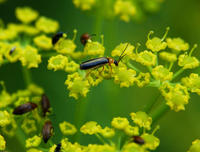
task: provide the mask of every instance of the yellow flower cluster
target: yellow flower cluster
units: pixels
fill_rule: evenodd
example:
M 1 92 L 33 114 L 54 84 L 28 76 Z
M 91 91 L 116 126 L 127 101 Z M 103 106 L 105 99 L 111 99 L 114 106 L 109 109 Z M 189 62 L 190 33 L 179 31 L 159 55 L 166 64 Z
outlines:
M 76 133 L 77 131 L 76 127 L 68 122 L 65 121 L 59 124 L 60 129 L 64 136 L 65 135 L 72 135 Z
M 119 16 L 119 18 L 123 21 L 128 22 L 132 19 L 137 20 L 143 18 L 141 17 L 146 15 L 146 12 L 154 12 L 159 10 L 160 6 L 163 1 L 161 0 L 143 0 L 142 2 L 139 0 L 121 0 L 105 1 L 105 2 L 101 0 L 72 0 L 72 1 L 75 6 L 83 11 L 88 11 L 94 9 L 94 8 L 100 12 L 101 14 L 102 15 L 107 18 L 113 18 L 113 16 Z
M 193 141 L 191 146 L 187 152 L 196 152 L 200 151 L 200 139 L 197 139 Z
M 49 18 L 43 16 L 39 16 L 39 13 L 35 10 L 29 7 L 25 6 L 26 7 L 17 7 L 15 11 L 16 18 L 22 22 L 19 24 L 13 23 L 9 23 L 6 28 L 1 28 L 0 31 L 0 66 L 5 63 L 10 62 L 15 62 L 20 61 L 22 64 L 22 66 L 26 66 L 28 68 L 37 68 L 38 66 L 41 62 L 41 58 L 40 51 L 43 50 L 49 50 L 53 49 L 52 42 L 51 38 L 44 34 L 54 33 L 58 30 L 59 26 L 58 22 Z M 31 22 L 36 22 L 34 26 L 34 23 Z
M 108 127 L 102 128 L 97 122 L 93 121 L 88 122 L 83 125 L 80 130 L 83 134 L 96 135 L 96 136 L 99 140 L 104 142 L 104 145 L 101 146 L 103 146 L 108 145 L 106 146 L 111 146 L 110 149 L 105 148 L 110 152 L 117 150 L 111 148 L 117 147 L 117 142 L 116 144 L 114 138 L 121 138 L 121 136 L 127 136 L 128 141 L 132 141 L 131 142 L 125 142 L 121 149 L 122 152 L 129 152 L 132 150 L 131 149 L 143 151 L 154 150 L 158 147 L 160 142 L 158 138 L 154 136 L 155 131 L 159 128 L 156 127 L 155 129 L 152 133 L 142 132 L 144 133 L 139 132 L 139 129 L 142 128 L 149 130 L 151 129 L 151 124 L 152 120 L 150 116 L 148 116 L 145 112 L 139 111 L 140 112 L 132 113 L 130 114 L 134 124 L 133 127 L 130 123 L 127 118 L 123 117 L 116 117 L 112 119 L 111 124 L 112 128 Z M 144 144 L 140 145 L 136 143 L 132 140 L 133 136 L 139 136 L 144 140 Z M 95 150 L 96 148 L 100 148 L 99 145 L 93 145 L 89 144 L 88 146 L 82 147 L 82 151 L 91 149 Z M 111 144 L 108 144 L 105 139 L 108 138 Z M 64 141 L 68 142 L 68 139 Z M 99 152 L 102 149 L 98 149 Z M 80 145 L 77 146 L 80 148 Z

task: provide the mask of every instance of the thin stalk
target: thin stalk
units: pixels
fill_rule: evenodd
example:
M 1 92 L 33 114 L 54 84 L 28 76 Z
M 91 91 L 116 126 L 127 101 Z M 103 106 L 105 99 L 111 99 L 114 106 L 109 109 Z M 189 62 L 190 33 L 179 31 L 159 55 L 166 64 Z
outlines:
M 22 67 L 22 71 L 24 79 L 26 86 L 30 85 L 32 82 L 32 80 L 30 70 L 29 71 L 26 67 Z
M 103 138 L 98 134 L 96 133 L 95 135 L 99 140 L 100 141 L 104 144 L 107 144 Z
M 129 62 L 127 64 L 128 67 L 136 71 L 137 72 L 141 72 L 139 69 L 134 66 Z
M 176 72 L 173 76 L 172 80 L 173 80 L 177 77 L 182 73 L 184 72 L 184 69 L 182 68 Z
M 174 64 L 174 62 L 171 62 L 168 69 L 169 69 L 170 72 Z
M 146 113 L 149 113 L 152 109 L 155 104 L 156 104 L 160 97 L 160 93 L 155 97 L 157 98 L 155 98 L 147 104 L 147 105 L 144 110 Z
M 155 111 L 154 110 L 154 114 L 153 112 L 151 116 L 152 117 L 153 123 L 154 124 L 167 113 L 170 109 L 167 105 L 163 102 L 161 106 Z
M 74 119 L 75 122 L 74 123 L 77 128 L 80 128 L 82 124 L 85 117 L 87 111 L 87 107 L 89 102 L 89 100 L 85 101 L 81 100 L 77 102 L 76 107 Z M 80 138 L 80 133 L 77 133 L 73 138 L 74 141 L 78 141 Z

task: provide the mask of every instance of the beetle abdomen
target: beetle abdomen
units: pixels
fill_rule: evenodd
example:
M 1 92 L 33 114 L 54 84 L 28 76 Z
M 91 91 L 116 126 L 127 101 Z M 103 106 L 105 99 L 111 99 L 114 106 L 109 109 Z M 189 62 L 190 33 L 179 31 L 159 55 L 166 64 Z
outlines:
M 35 109 L 37 106 L 35 103 L 29 102 L 24 104 L 23 104 L 19 106 L 14 109 L 13 114 L 17 115 L 21 115 L 31 111 Z
M 104 65 L 105 64 L 109 62 L 108 58 L 104 57 L 99 57 L 101 58 L 97 58 L 93 59 L 83 62 L 80 64 L 80 68 L 81 70 L 85 70 L 97 67 L 98 66 Z

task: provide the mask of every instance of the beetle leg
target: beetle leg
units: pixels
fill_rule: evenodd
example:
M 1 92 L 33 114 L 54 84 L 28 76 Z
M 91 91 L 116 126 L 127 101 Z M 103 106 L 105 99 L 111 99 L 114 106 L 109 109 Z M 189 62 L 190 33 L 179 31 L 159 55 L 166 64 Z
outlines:
M 99 73 L 101 74 L 104 70 L 104 66 L 103 66 L 101 71 Z
M 112 68 L 111 63 L 109 63 L 110 69 L 111 71 L 111 75 L 112 73 Z

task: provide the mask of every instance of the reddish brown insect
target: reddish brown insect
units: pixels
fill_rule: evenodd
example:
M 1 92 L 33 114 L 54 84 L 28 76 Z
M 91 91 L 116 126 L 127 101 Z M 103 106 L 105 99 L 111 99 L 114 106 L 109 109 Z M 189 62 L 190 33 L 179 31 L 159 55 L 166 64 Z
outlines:
M 80 39 L 81 43 L 85 46 L 88 41 L 89 40 L 90 40 L 92 36 L 96 36 L 96 34 L 91 34 L 91 35 L 87 33 L 85 33 L 81 35 Z
M 45 117 L 47 112 L 51 112 L 49 110 L 50 106 L 50 102 L 48 98 L 44 93 L 42 96 L 41 103 L 41 105 L 43 113 L 44 118 Z
M 133 141 L 138 144 L 141 145 L 143 145 L 145 143 L 144 139 L 140 136 L 133 136 Z
M 19 106 L 14 109 L 13 114 L 17 115 L 21 115 L 31 111 L 35 109 L 36 107 L 37 109 L 37 105 L 35 103 L 29 102 L 24 104 L 23 104 Z
M 43 140 L 46 144 L 47 142 L 53 134 L 53 127 L 51 121 L 49 121 L 49 120 L 45 122 L 42 130 L 42 131 Z

